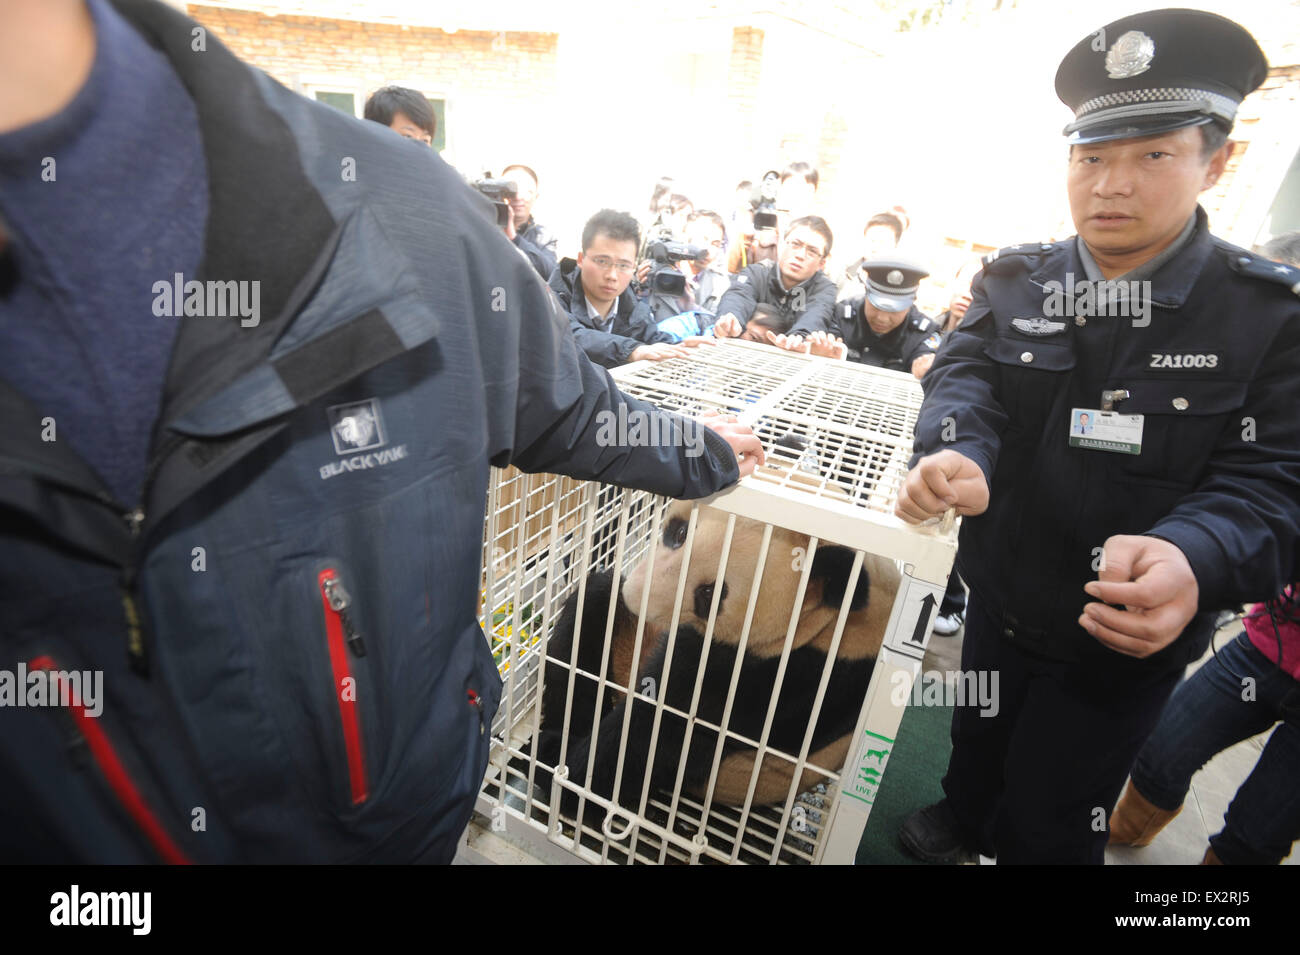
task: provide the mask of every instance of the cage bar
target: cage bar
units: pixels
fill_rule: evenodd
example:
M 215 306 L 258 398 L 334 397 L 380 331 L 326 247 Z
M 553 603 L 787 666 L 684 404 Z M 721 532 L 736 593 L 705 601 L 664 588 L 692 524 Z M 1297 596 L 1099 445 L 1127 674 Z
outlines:
M 912 450 L 912 435 L 923 395 L 913 376 L 728 340 L 683 359 L 627 365 L 612 372 L 624 392 L 687 416 L 717 410 L 735 414 L 758 433 L 773 465 L 691 508 L 676 581 L 664 581 L 674 601 L 664 633 L 647 627 L 660 532 L 670 501 L 653 495 L 555 476 L 493 469 L 486 502 L 480 617 L 505 685 L 503 704 L 493 725 L 492 757 L 464 851 L 467 858 L 612 863 L 706 863 L 803 864 L 852 862 L 897 733 L 903 710 L 891 689 L 914 681 L 956 549 L 955 525 L 908 526 L 892 515 Z M 706 700 L 705 670 L 717 646 L 722 587 L 714 587 L 700 649 L 693 682 L 670 695 L 668 664 L 651 700 L 637 694 L 644 653 L 661 648 L 669 665 L 681 651 L 679 637 L 705 506 L 717 521 L 725 516 L 715 581 L 726 579 L 739 520 L 763 525 L 725 698 Z M 893 561 L 901 576 L 842 766 L 814 765 L 811 748 L 849 616 L 848 600 L 870 554 Z M 815 685 L 807 723 L 784 751 L 771 738 L 816 551 L 833 545 L 854 553 L 844 603 L 836 609 L 827 655 Z M 730 724 L 776 528 L 809 540 L 760 732 L 743 732 Z M 584 766 L 568 766 L 575 745 L 609 718 L 622 718 L 613 791 L 607 797 L 587 786 L 598 751 L 590 744 Z M 552 674 L 560 674 L 565 699 L 558 758 L 553 766 L 537 757 L 545 687 Z M 737 753 L 754 757 L 747 790 L 739 806 L 715 797 L 722 764 Z M 619 603 L 636 619 L 627 677 L 610 678 L 611 642 Z M 579 668 L 579 636 L 588 615 L 604 632 L 598 673 Z M 670 725 L 682 748 L 670 764 L 672 785 L 654 786 L 650 775 Z M 707 780 L 700 787 L 686 778 L 698 734 L 713 734 Z M 758 779 L 770 766 L 792 774 L 779 799 L 766 803 L 755 800 Z M 628 763 L 633 723 L 644 733 L 637 706 L 653 706 L 643 766 Z M 558 657 L 552 648 L 563 609 L 572 597 L 577 619 L 569 652 Z M 578 727 L 571 716 L 576 686 L 595 686 L 596 705 L 589 724 Z M 589 574 L 600 569 L 613 574 L 609 604 L 587 599 Z M 629 806 L 619 796 L 626 772 L 646 770 Z M 622 595 L 623 583 L 646 561 L 640 593 Z M 565 792 L 578 797 L 575 814 L 561 811 Z M 718 719 L 704 719 L 705 703 L 718 710 Z M 603 717 L 606 699 L 618 701 Z

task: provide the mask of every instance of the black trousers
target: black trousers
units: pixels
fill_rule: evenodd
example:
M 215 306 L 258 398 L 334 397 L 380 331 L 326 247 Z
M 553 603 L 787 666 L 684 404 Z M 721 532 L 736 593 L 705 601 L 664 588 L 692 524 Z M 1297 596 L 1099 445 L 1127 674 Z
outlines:
M 1135 673 L 1129 668 L 1048 661 L 1017 649 L 972 592 L 968 602 L 961 664 L 964 671 L 986 672 L 995 705 L 981 707 L 979 700 L 958 700 L 952 727 L 953 752 L 942 785 L 956 815 L 966 832 L 967 844 L 1001 863 L 1102 863 L 1107 839 L 1107 821 L 1136 757 L 1182 675 L 1182 668 L 1165 673 Z
M 943 616 L 964 611 L 966 606 L 966 594 L 958 570 L 954 567 L 950 574 L 945 593 L 939 606 L 938 615 Z

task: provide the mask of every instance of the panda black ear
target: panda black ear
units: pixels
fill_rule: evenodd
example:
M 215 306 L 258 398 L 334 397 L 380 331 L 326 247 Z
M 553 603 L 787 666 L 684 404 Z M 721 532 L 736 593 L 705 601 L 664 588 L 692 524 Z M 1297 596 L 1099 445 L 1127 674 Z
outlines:
M 800 454 L 807 449 L 808 443 L 806 439 L 794 431 L 790 431 L 781 436 L 776 442 L 776 446 L 782 448 L 796 452 L 796 455 Z
M 823 579 L 823 605 L 838 607 L 842 604 L 856 553 L 846 548 L 832 545 L 818 547 L 811 570 L 811 577 Z M 865 564 L 860 572 L 850 605 L 850 611 L 859 611 L 867 606 L 870 589 L 869 577 Z

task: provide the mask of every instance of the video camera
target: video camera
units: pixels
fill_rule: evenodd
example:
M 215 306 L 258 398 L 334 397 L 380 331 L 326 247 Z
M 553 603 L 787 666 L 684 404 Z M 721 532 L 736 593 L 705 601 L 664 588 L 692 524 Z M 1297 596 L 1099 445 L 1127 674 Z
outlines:
M 710 250 L 683 242 L 667 240 L 657 240 L 649 243 L 646 250 L 647 257 L 652 259 L 656 264 L 649 277 L 648 284 L 652 292 L 675 296 L 684 295 L 686 287 L 686 276 L 675 267 L 675 263 L 683 261 L 704 261 L 708 256 Z
M 753 221 L 755 230 L 774 229 L 778 228 L 778 220 L 775 202 L 778 194 L 780 183 L 780 174 L 774 170 L 769 170 L 763 175 L 755 196 L 751 198 L 751 206 L 754 211 Z
M 517 197 L 517 185 L 513 180 L 502 178 L 493 178 L 488 175 L 472 183 L 473 187 L 493 202 L 496 209 L 498 226 L 504 230 L 509 224 L 510 218 L 513 214 L 508 200 Z

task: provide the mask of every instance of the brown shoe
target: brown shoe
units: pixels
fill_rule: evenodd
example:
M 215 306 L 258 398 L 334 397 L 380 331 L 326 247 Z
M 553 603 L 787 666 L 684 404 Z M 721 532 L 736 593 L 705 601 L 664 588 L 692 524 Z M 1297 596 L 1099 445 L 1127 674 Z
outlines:
M 1181 807 L 1172 811 L 1163 810 L 1149 802 L 1137 789 L 1130 780 L 1109 821 L 1108 845 L 1128 845 L 1140 848 L 1149 845 L 1163 828 L 1181 811 Z

